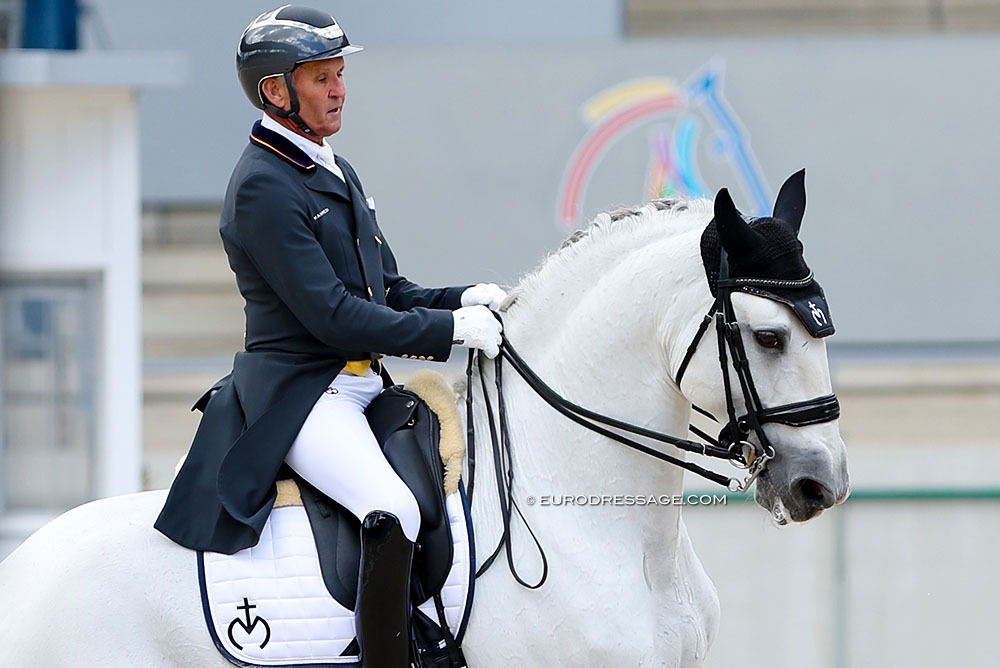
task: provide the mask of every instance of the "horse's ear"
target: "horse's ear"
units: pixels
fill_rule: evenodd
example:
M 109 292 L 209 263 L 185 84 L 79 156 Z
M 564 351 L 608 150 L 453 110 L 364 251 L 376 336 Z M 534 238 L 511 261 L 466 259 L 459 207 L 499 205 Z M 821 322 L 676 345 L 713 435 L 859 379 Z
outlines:
M 737 218 L 742 219 L 742 215 L 737 208 L 727 188 L 723 188 L 718 191 L 714 201 L 714 213 L 717 220 L 722 219 Z
M 780 189 L 774 206 L 773 217 L 787 223 L 797 236 L 803 217 L 806 203 L 805 182 L 805 169 L 801 169 L 786 180 Z
M 727 188 L 722 188 L 714 200 L 714 212 L 717 231 L 721 245 L 729 254 L 737 257 L 745 255 L 759 248 L 763 243 L 757 232 L 755 232 L 745 220 L 735 205 Z

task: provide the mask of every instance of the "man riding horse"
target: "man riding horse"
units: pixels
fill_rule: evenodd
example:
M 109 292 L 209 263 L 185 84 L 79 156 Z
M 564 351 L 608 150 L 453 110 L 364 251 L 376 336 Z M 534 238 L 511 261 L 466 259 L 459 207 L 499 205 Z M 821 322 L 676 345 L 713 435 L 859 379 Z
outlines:
M 246 306 L 245 350 L 236 353 L 232 372 L 197 402 L 205 415 L 155 526 L 175 542 L 192 549 L 231 554 L 256 544 L 275 500 L 275 481 L 284 465 L 361 519 L 362 559 L 356 611 L 361 656 L 364 666 L 400 667 L 408 663 L 409 572 L 421 518 L 414 496 L 386 461 L 365 419 L 364 410 L 389 381 L 379 361 L 383 355 L 445 361 L 453 344 L 482 350 L 491 358 L 498 353 L 501 326 L 487 307 L 498 309 L 507 294 L 494 284 L 429 289 L 403 278 L 355 170 L 325 140 L 340 130 L 345 96 L 344 57 L 359 51 L 330 14 L 304 7 L 285 6 L 259 15 L 244 31 L 237 52 L 238 78 L 251 104 L 263 111 L 233 172 L 225 197 L 220 226 L 223 245 Z

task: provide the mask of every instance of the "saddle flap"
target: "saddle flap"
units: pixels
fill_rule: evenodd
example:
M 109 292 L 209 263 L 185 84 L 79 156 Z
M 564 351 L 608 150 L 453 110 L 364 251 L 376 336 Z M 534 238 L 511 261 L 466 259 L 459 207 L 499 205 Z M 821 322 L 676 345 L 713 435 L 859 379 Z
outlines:
M 417 395 L 396 385 L 383 391 L 369 406 L 366 412 L 370 427 L 392 467 L 416 498 L 421 513 L 421 526 L 412 568 L 414 600 L 419 604 L 440 590 L 447 578 L 455 554 L 443 487 L 443 467 L 439 451 L 439 424 L 436 416 Z M 356 600 L 360 557 L 360 523 L 351 513 L 296 476 L 302 490 L 303 501 L 315 535 L 323 579 L 334 598 L 347 608 L 353 609 Z
M 410 429 L 401 429 L 390 434 L 382 444 L 384 454 L 394 470 L 406 484 L 418 502 L 421 518 L 421 534 L 424 527 L 433 527 L 442 523 L 444 510 L 443 499 L 443 472 L 439 457 L 436 462 L 431 458 L 434 453 L 428 453 L 423 446 L 427 440 L 432 440 L 429 425 L 415 425 Z
M 312 529 L 323 579 L 330 594 L 345 608 L 354 610 L 357 594 L 357 583 L 360 560 L 360 521 L 300 477 L 296 477 L 302 501 Z
M 385 390 L 371 403 L 366 411 L 370 426 L 392 467 L 416 498 L 421 513 L 421 526 L 413 562 L 413 578 L 415 591 L 425 592 L 429 595 L 438 591 L 445 581 L 453 555 L 450 529 L 445 508 L 444 485 L 444 469 L 440 455 L 440 429 L 437 417 L 417 394 L 399 386 L 393 386 Z

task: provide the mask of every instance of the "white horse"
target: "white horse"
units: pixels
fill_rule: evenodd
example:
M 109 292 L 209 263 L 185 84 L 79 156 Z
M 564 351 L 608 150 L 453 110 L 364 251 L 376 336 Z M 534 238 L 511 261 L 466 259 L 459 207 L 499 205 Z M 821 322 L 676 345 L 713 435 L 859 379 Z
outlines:
M 550 409 L 510 370 L 503 377 L 511 428 L 511 458 L 517 474 L 513 495 L 546 550 L 550 569 L 547 583 L 539 590 L 524 589 L 499 562 L 477 581 L 475 603 L 463 646 L 473 667 L 626 666 L 700 667 L 716 633 L 719 600 L 691 545 L 678 506 L 528 505 L 527 497 L 680 495 L 683 471 L 575 425 Z M 569 400 L 594 410 L 673 435 L 686 436 L 692 401 L 720 416 L 726 413 L 725 392 L 712 331 L 699 346 L 679 387 L 673 379 L 712 300 L 698 245 L 712 214 L 712 201 L 696 200 L 603 215 L 520 282 L 504 315 L 505 333 L 537 373 Z M 4 666 L 129 668 L 227 666 L 206 630 L 197 583 L 195 553 L 175 545 L 151 527 L 166 495 L 157 491 L 100 500 L 70 511 L 35 533 L 0 565 L 0 661 Z M 832 393 L 824 340 L 813 338 L 788 306 L 757 296 L 736 292 L 731 299 L 763 406 L 786 405 Z M 803 521 L 848 495 L 846 455 L 836 420 L 805 426 L 765 425 L 776 455 L 757 482 L 757 502 L 768 510 Z M 480 440 L 473 512 L 480 563 L 502 532 L 494 476 Z M 512 537 L 515 562 L 528 580 L 540 574 L 540 562 L 526 533 L 516 522 Z M 482 404 L 474 417 L 479 434 L 488 432 Z

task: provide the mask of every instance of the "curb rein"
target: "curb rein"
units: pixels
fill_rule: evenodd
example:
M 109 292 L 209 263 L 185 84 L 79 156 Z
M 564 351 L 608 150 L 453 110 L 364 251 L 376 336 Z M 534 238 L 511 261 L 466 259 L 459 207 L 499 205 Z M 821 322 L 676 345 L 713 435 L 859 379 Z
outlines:
M 835 394 L 769 408 L 763 407 L 754 383 L 731 299 L 733 291 L 746 287 L 771 288 L 805 288 L 813 282 L 813 274 L 798 280 L 729 278 L 726 251 L 722 249 L 716 299 L 702 321 L 677 372 L 675 383 L 679 388 L 685 372 L 710 324 L 715 321 L 720 364 L 724 383 L 728 421 L 715 439 L 692 424 L 688 428 L 705 442 L 693 441 L 658 432 L 591 411 L 564 398 L 541 380 L 502 334 L 500 356 L 495 359 L 495 384 L 497 393 L 498 421 L 494 415 L 486 382 L 482 357 L 470 348 L 466 372 L 467 386 L 466 395 L 468 471 L 467 502 L 472 507 L 475 477 L 475 429 L 473 415 L 473 362 L 477 359 L 488 422 L 503 530 L 497 547 L 476 572 L 477 579 L 491 566 L 504 548 L 511 573 L 518 583 L 530 589 L 538 589 L 547 580 L 548 564 L 544 551 L 512 495 L 513 471 L 511 464 L 509 428 L 502 386 L 503 359 L 507 361 L 535 393 L 559 413 L 590 430 L 660 460 L 692 472 L 734 492 L 745 493 L 776 453 L 762 427 L 769 422 L 798 427 L 834 421 L 840 414 L 839 402 Z M 520 517 L 536 546 L 542 561 L 542 573 L 537 583 L 529 584 L 519 576 L 513 562 L 510 529 L 512 509 Z M 729 477 L 650 447 L 601 425 L 671 445 L 685 451 L 725 460 L 748 473 L 743 479 Z M 731 379 L 728 370 L 731 360 L 748 413 L 737 418 Z M 693 409 L 714 421 L 719 421 L 709 412 L 693 404 Z M 757 436 L 760 446 L 747 440 L 751 433 Z

